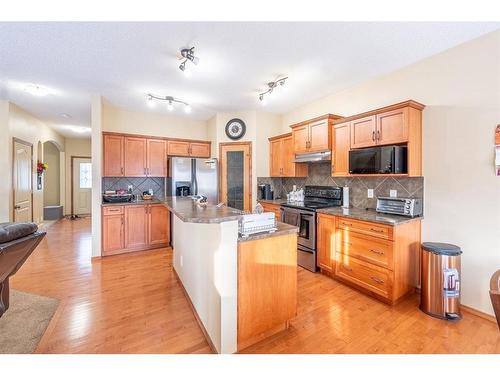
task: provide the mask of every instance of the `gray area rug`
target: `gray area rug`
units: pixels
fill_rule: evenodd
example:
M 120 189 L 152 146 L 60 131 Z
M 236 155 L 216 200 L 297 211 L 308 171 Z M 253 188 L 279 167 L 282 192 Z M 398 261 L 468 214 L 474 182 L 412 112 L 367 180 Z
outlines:
M 11 289 L 10 293 L 10 306 L 6 313 L 0 319 L 0 353 L 5 354 L 28 354 L 34 352 L 57 308 L 59 300 L 55 299 L 22 292 Z

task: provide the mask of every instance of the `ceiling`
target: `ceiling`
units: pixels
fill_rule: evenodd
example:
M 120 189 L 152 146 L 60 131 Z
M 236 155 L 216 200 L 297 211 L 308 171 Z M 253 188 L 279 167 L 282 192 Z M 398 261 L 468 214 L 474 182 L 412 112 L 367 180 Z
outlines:
M 192 112 L 186 115 L 180 107 L 173 113 L 205 121 L 219 111 L 232 111 L 256 109 L 281 113 L 371 78 L 392 71 L 499 28 L 500 23 L 399 23 L 333 22 L 329 23 L 249 22 L 240 23 L 174 22 L 151 23 L 0 23 L 0 98 L 9 100 L 51 124 L 65 136 L 89 136 L 89 133 L 75 133 L 68 125 L 90 127 L 90 99 L 92 94 L 100 94 L 113 104 L 131 110 L 167 113 L 166 105 L 157 105 L 153 110 L 146 106 L 146 94 L 170 95 L 192 104 Z M 187 79 L 179 69 L 178 50 L 186 46 L 195 46 L 195 54 L 201 60 Z M 267 82 L 283 75 L 289 76 L 285 91 L 276 94 L 264 108 L 258 100 L 258 93 L 265 90 Z M 32 96 L 23 90 L 28 83 L 40 84 L 51 91 L 44 97 Z

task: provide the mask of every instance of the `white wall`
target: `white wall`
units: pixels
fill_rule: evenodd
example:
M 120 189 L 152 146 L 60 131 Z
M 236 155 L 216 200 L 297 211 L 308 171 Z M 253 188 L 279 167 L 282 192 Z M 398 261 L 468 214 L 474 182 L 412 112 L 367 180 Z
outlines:
M 103 111 L 102 98 L 97 95 L 93 95 L 91 103 L 91 139 L 92 145 L 91 149 L 92 167 L 92 209 L 91 213 L 92 219 L 92 257 L 96 257 L 101 255 L 101 214 L 102 192 L 102 141 Z
M 43 162 L 48 164 L 48 169 L 44 172 L 43 181 L 44 187 L 43 202 L 44 206 L 54 206 L 60 204 L 60 169 L 61 165 L 60 160 L 60 153 L 58 148 L 52 142 L 45 142 L 43 145 Z M 36 148 L 34 146 L 34 152 L 36 152 Z
M 427 105 L 423 113 L 423 162 L 425 182 L 425 218 L 423 222 L 422 241 L 436 241 L 449 242 L 462 247 L 462 303 L 487 313 L 493 313 L 488 293 L 489 279 L 495 270 L 500 269 L 500 177 L 495 177 L 493 163 L 494 129 L 500 122 L 500 30 L 434 56 L 395 72 L 308 104 L 283 115 L 283 132 L 291 131 L 288 125 L 328 113 L 333 113 L 346 116 L 409 99 L 413 99 Z
M 74 156 L 87 157 L 91 157 L 91 139 L 77 138 L 65 138 L 65 162 L 64 160 L 65 167 L 65 202 L 64 209 L 65 215 L 71 214 L 71 181 L 72 177 L 71 168 L 71 157 Z

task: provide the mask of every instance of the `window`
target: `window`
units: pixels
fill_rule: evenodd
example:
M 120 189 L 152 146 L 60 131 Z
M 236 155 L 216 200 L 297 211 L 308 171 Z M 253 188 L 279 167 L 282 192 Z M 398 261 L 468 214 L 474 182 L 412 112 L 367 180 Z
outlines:
M 79 183 L 81 189 L 87 188 L 91 188 L 92 186 L 92 172 L 91 163 L 89 162 L 79 163 L 80 166 Z

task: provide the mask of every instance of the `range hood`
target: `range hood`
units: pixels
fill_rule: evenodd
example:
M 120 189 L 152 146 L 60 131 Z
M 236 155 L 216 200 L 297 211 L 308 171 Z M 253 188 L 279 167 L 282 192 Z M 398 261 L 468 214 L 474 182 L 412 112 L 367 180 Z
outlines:
M 327 151 L 325 152 L 320 152 L 312 153 L 300 154 L 296 155 L 294 162 L 298 163 L 315 162 L 330 161 L 331 159 L 331 151 Z

